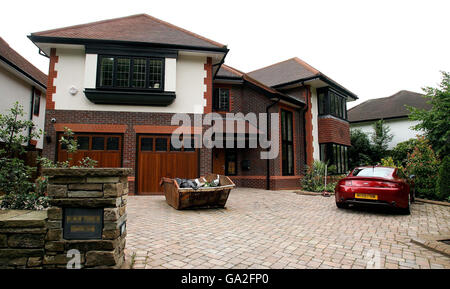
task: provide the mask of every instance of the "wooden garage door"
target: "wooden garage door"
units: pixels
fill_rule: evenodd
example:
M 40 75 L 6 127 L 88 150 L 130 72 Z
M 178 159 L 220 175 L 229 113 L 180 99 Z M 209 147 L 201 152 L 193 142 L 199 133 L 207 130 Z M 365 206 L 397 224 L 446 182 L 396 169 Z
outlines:
M 138 183 L 137 192 L 141 194 L 159 194 L 163 191 L 159 184 L 162 177 L 175 178 L 198 178 L 198 150 L 193 148 L 186 148 L 176 149 L 171 146 L 170 141 L 170 136 L 159 135 L 155 136 L 141 135 L 138 139 L 138 170 L 137 181 Z M 188 139 L 189 142 L 193 143 L 192 139 Z
M 121 167 L 122 145 L 122 135 L 110 134 L 84 134 L 80 133 L 73 136 L 76 138 L 78 145 L 78 151 L 74 154 L 69 155 L 65 146 L 60 143 L 58 145 L 58 161 L 66 161 L 69 157 L 73 159 L 70 162 L 71 165 L 79 165 L 79 161 L 86 157 L 88 157 L 97 161 L 97 167 Z

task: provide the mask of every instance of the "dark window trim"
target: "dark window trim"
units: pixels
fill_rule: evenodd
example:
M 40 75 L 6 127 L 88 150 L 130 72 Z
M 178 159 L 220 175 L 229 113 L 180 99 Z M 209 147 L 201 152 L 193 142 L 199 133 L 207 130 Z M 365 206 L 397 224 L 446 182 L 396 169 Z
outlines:
M 321 88 L 317 88 L 317 97 L 318 115 L 321 116 L 327 115 L 331 115 L 339 119 L 346 121 L 348 121 L 347 96 L 336 90 L 331 87 L 325 87 Z M 331 111 L 331 101 L 330 92 L 332 92 L 344 101 L 343 103 L 345 107 L 345 108 L 341 107 L 342 102 L 338 99 L 337 103 L 335 102 L 334 104 L 336 113 Z M 320 113 L 321 104 L 319 96 L 322 93 L 326 94 L 325 95 L 325 106 L 323 109 L 322 113 Z M 339 115 L 339 111 L 343 112 L 342 113 L 342 117 Z M 339 108 L 336 106 L 337 104 Z
M 131 55 L 118 55 L 102 54 L 98 56 L 97 62 L 96 89 L 109 89 L 118 91 L 145 92 L 163 92 L 165 85 L 165 57 L 159 57 Z M 135 58 L 145 58 L 147 62 L 146 63 L 145 88 L 132 88 L 133 64 Z M 117 59 L 130 58 L 129 83 L 128 87 L 116 87 L 117 75 Z M 103 58 L 114 58 L 113 71 L 113 86 L 101 86 L 101 62 Z M 148 88 L 149 78 L 149 60 L 161 60 L 161 83 L 160 88 Z
M 294 145 L 294 114 L 293 112 L 289 110 L 281 109 L 281 115 L 280 113 L 281 123 L 281 133 L 282 153 L 281 157 L 282 159 L 282 175 L 285 176 L 290 176 L 295 174 L 295 159 L 294 150 L 295 152 Z M 288 135 L 287 128 L 289 126 L 283 127 L 283 120 L 282 121 L 283 115 L 283 111 L 285 114 L 285 116 L 287 120 L 287 114 L 291 114 L 291 132 L 292 140 L 287 140 L 287 135 Z M 292 148 L 292 172 L 288 171 L 288 150 L 289 144 Z M 286 161 L 283 161 L 283 151 L 286 150 Z M 285 134 L 286 138 L 286 139 L 283 139 L 283 131 L 286 130 Z M 284 122 L 286 125 L 286 119 Z
M 76 151 L 83 152 L 89 151 L 102 152 L 119 152 L 123 151 L 123 142 L 124 134 L 122 133 L 97 133 L 93 132 L 93 133 L 74 132 L 74 138 L 76 139 L 79 137 L 89 137 L 89 148 L 86 150 L 79 149 Z M 104 137 L 105 139 L 104 146 L 104 150 L 92 150 L 92 138 L 95 137 Z M 110 137 L 118 137 L 119 139 L 119 143 L 118 150 L 107 150 L 107 138 Z M 58 149 L 62 151 L 66 151 L 67 150 L 62 148 L 62 144 L 59 141 L 62 136 L 64 136 L 64 132 L 58 132 L 57 145 Z
M 349 163 L 348 156 L 348 148 L 351 147 L 346 145 L 330 142 L 326 142 L 328 143 L 320 143 L 319 146 L 320 160 L 325 162 L 329 161 L 328 166 L 333 165 L 335 165 L 337 170 L 337 174 L 345 174 L 350 168 L 348 167 Z M 334 158 L 333 152 L 334 150 L 333 144 L 334 145 L 344 148 L 345 147 L 347 148 L 347 152 L 346 154 L 344 150 L 344 160 L 343 158 L 344 169 L 342 172 L 341 168 L 343 167 L 338 167 L 338 162 Z M 322 154 L 322 145 L 326 146 L 325 150 L 326 154 L 325 158 Z M 341 159 L 342 154 L 336 154 L 339 159 Z M 341 150 L 338 151 L 341 152 Z
M 230 112 L 231 107 L 230 106 L 231 93 L 231 89 L 227 87 L 215 87 L 213 93 L 213 107 L 214 111 L 221 112 Z M 220 105 L 220 96 L 221 90 L 226 90 L 228 91 L 228 95 L 227 108 L 225 109 L 221 108 Z

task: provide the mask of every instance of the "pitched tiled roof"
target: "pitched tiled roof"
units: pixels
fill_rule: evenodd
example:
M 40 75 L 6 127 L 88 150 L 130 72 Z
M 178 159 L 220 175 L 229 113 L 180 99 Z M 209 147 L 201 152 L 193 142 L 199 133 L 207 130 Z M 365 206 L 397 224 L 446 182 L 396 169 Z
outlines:
M 216 77 L 221 78 L 219 77 L 230 78 L 242 78 L 243 73 L 242 72 L 238 72 L 237 70 L 230 67 L 224 64 L 220 66 L 220 68 L 216 75 Z
M 320 74 L 320 72 L 299 58 L 295 57 L 281 62 L 247 73 L 252 77 L 264 83 L 269 86 L 274 86 L 294 81 L 311 77 L 315 76 Z
M 47 80 L 47 75 L 42 72 L 32 64 L 13 49 L 12 49 L 4 39 L 0 37 L 0 59 L 5 61 L 10 63 L 7 63 L 19 69 L 21 73 L 39 83 L 46 88 Z
M 303 80 L 309 80 L 312 78 L 319 78 L 332 86 L 345 92 L 354 99 L 358 98 L 355 94 L 350 91 L 307 63 L 297 57 L 293 57 L 293 58 L 283 61 L 274 64 L 248 73 L 248 75 L 265 84 L 272 87 L 280 86 L 294 82 L 300 82 Z
M 409 115 L 409 110 L 404 106 L 406 105 L 424 109 L 430 109 L 431 105 L 427 103 L 427 99 L 421 94 L 405 90 L 402 90 L 391 96 L 383 98 L 371 99 L 360 104 L 348 110 L 348 120 L 351 122 L 356 122 L 401 117 L 405 117 Z
M 224 45 L 161 20 L 146 14 L 140 14 L 125 17 L 106 20 L 68 27 L 45 31 L 32 33 L 32 36 L 40 36 L 62 38 L 88 39 L 103 40 L 111 40 L 137 42 L 156 43 L 176 45 L 194 46 L 210 48 L 224 48 Z

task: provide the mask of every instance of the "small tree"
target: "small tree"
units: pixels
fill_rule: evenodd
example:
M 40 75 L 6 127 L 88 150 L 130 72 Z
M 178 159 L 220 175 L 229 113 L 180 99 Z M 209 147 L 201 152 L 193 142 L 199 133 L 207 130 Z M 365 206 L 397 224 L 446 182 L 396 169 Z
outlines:
M 372 164 L 372 148 L 368 135 L 359 129 L 352 129 L 350 133 L 351 141 L 351 146 L 348 150 L 349 165 L 349 169 L 353 169 L 354 167 L 364 165 L 368 165 Z
M 24 114 L 23 108 L 17 101 L 12 108 L 8 110 L 9 114 L 0 114 L 0 141 L 5 145 L 0 151 L 0 190 L 7 195 L 14 193 L 29 193 L 33 188 L 33 184 L 31 180 L 31 175 L 36 168 L 28 167 L 23 160 L 19 158 L 25 151 L 24 146 L 28 144 L 30 140 L 40 136 L 42 132 L 36 132 L 33 122 L 29 120 L 23 120 Z
M 441 164 L 439 171 L 439 176 L 437 182 L 437 192 L 439 199 L 447 201 L 450 201 L 450 156 L 448 155 L 446 156 L 445 156 Z
M 408 154 L 405 170 L 407 176 L 415 175 L 414 183 L 416 188 L 416 192 L 419 197 L 423 197 L 431 199 L 436 199 L 436 177 L 439 166 L 439 161 L 428 140 L 423 137 L 419 137 L 416 146 L 411 154 Z
M 392 140 L 393 136 L 390 132 L 390 127 L 381 119 L 374 123 L 373 126 L 374 131 L 371 135 L 372 147 L 372 151 L 373 155 L 372 160 L 377 162 L 387 155 L 388 147 L 390 141 Z
M 0 114 L 0 142 L 4 143 L 4 148 L 0 150 L 0 156 L 12 158 L 19 156 L 25 152 L 24 145 L 27 145 L 34 138 L 38 138 L 42 135 L 42 131 L 36 131 L 33 122 L 30 120 L 23 120 L 24 114 L 23 106 L 22 106 L 17 102 L 8 110 L 9 114 Z
M 428 103 L 432 104 L 432 108 L 428 111 L 424 109 L 419 109 L 412 107 L 408 107 L 411 113 L 408 117 L 412 120 L 419 121 L 419 123 L 413 127 L 416 130 L 424 132 L 426 138 L 431 142 L 432 146 L 438 155 L 442 157 L 450 154 L 450 73 L 442 71 L 442 80 L 438 88 L 428 87 L 422 88 L 426 94 L 425 97 L 429 99 Z

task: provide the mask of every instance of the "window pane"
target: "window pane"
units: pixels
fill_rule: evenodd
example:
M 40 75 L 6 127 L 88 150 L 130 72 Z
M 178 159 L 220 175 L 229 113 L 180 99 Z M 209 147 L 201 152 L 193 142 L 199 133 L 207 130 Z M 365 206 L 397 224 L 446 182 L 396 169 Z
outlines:
M 156 138 L 155 145 L 155 151 L 167 151 L 167 138 Z
M 333 92 L 329 92 L 330 98 L 330 114 L 335 114 L 335 102 L 334 100 L 335 96 Z
M 294 165 L 293 160 L 293 147 L 292 145 L 288 145 L 287 148 L 287 152 L 288 152 L 287 156 L 288 160 L 288 165 L 287 169 L 288 169 L 287 173 L 289 174 L 293 174 L 293 169 Z
M 119 87 L 129 87 L 130 67 L 130 59 L 124 58 L 118 58 L 117 61 L 117 73 L 116 86 Z
M 77 136 L 78 149 L 81 150 L 89 150 L 89 137 L 87 136 L 79 136 L 78 138 Z
M 162 60 L 154 59 L 150 59 L 149 62 L 149 88 L 153 88 L 157 89 L 161 88 L 162 82 Z
M 153 151 L 153 138 L 141 138 L 141 151 Z
M 227 170 L 226 174 L 229 175 L 236 175 L 237 171 L 236 170 L 236 151 L 234 150 L 227 150 L 226 152 Z
M 92 150 L 104 150 L 105 142 L 105 137 L 92 137 Z
M 146 67 L 146 59 L 145 59 L 138 58 L 133 60 L 133 87 L 138 88 L 145 88 Z
M 345 147 L 341 146 L 341 168 L 340 172 L 343 173 L 345 172 L 345 153 L 344 148 Z
M 323 92 L 319 94 L 319 114 L 325 114 L 326 100 L 325 93 Z
M 282 111 L 281 114 L 281 124 L 282 136 L 282 140 L 286 140 L 286 130 L 285 132 L 286 127 L 285 112 L 286 111 Z
M 33 112 L 35 115 L 39 115 L 40 109 L 40 95 L 36 94 L 34 94 L 34 107 Z
M 108 137 L 107 140 L 107 150 L 119 150 L 119 137 Z
M 326 156 L 326 144 L 320 144 L 320 159 L 322 162 L 326 162 L 327 161 Z
M 348 165 L 348 147 L 345 147 L 345 172 L 347 172 L 349 170 Z
M 290 112 L 288 112 L 286 113 L 287 117 L 286 121 L 287 123 L 287 139 L 288 141 L 292 141 L 293 138 L 292 133 L 292 113 Z
M 345 98 L 344 101 L 343 105 L 344 113 L 344 119 L 347 119 L 347 103 Z
M 219 110 L 226 111 L 230 110 L 229 109 L 229 89 L 219 89 L 219 95 L 218 106 Z
M 100 86 L 112 86 L 113 84 L 113 78 L 114 58 L 110 57 L 111 58 L 102 58 L 101 61 L 101 67 L 100 82 Z

